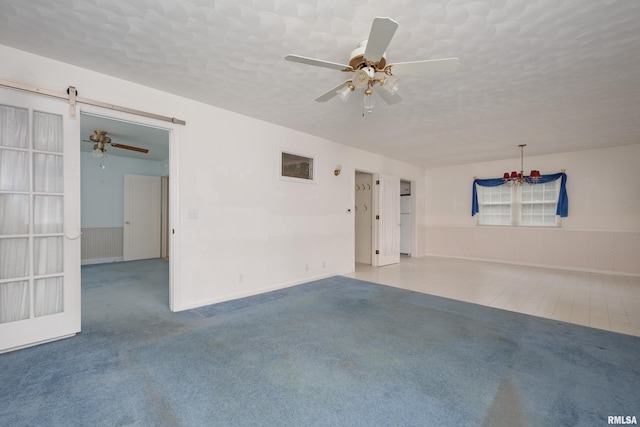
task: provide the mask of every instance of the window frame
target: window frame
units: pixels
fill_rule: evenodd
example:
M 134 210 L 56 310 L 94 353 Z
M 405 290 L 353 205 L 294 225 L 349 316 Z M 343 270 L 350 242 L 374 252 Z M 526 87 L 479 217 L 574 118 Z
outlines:
M 557 213 L 558 200 L 560 192 L 560 179 L 555 181 L 539 184 L 535 184 L 523 183 L 522 186 L 516 185 L 510 187 L 505 184 L 493 187 L 488 187 L 478 186 L 478 216 L 475 225 L 482 226 L 525 227 L 542 228 L 558 228 L 562 227 L 562 222 L 561 218 Z M 485 219 L 497 216 L 486 212 L 488 206 L 509 206 L 509 221 L 488 221 Z M 526 189 L 530 186 L 532 191 L 537 187 L 542 187 L 542 199 L 535 199 L 533 193 L 529 200 L 523 200 L 524 193 L 522 189 Z M 533 218 L 541 215 L 542 221 L 536 223 L 525 220 L 524 215 L 527 215 L 524 208 L 526 206 L 531 206 L 530 212 L 535 210 L 535 206 L 542 206 L 542 212 L 532 212 L 528 215 Z M 506 201 L 501 198 L 494 201 L 495 197 L 493 193 L 495 193 L 499 190 L 501 195 L 505 193 L 506 188 L 510 194 L 510 200 Z M 548 212 L 549 208 L 553 214 L 554 221 L 545 221 L 545 217 L 549 218 L 551 216 Z M 553 200 L 545 199 L 546 193 L 551 193 L 555 196 Z M 492 200 L 486 201 L 486 194 L 492 194 Z M 505 217 L 505 213 L 499 213 L 500 216 Z M 548 186 L 553 186 L 553 190 L 549 189 Z

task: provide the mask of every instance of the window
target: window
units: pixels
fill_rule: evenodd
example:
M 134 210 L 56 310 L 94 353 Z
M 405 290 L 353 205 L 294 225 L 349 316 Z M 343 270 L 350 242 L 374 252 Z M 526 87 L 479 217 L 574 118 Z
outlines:
M 548 183 L 531 185 L 532 184 L 524 184 L 521 188 L 521 199 L 520 225 L 529 226 L 558 226 L 558 218 L 556 215 L 558 195 L 558 181 Z
M 541 226 L 554 227 L 560 225 L 559 218 L 556 214 L 559 189 L 559 180 L 541 184 L 531 184 L 525 183 L 521 186 L 508 187 L 507 185 L 500 185 L 493 187 L 478 187 L 479 195 L 479 214 L 478 225 L 527 226 Z
M 281 154 L 281 177 L 287 177 L 307 180 L 314 181 L 314 172 L 313 167 L 314 159 L 312 158 L 289 153 L 283 151 Z
M 512 189 L 505 185 L 501 185 L 496 187 L 481 187 L 480 192 L 480 211 L 479 224 L 486 225 L 511 225 L 512 221 L 511 207 L 512 195 Z

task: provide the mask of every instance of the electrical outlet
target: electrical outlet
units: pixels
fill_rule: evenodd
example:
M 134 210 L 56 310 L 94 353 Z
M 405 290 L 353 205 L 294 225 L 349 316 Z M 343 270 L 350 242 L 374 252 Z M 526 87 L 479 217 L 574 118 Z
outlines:
M 305 264 L 305 271 L 308 271 L 309 269 L 309 264 L 307 264 L 309 263 Z

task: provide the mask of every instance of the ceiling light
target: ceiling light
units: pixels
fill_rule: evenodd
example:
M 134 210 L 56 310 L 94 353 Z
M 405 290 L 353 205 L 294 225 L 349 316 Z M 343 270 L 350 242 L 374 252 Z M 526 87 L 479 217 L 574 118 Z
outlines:
M 109 157 L 109 153 L 106 149 L 103 143 L 97 143 L 93 145 L 92 156 L 94 157 L 99 158 L 106 157 L 104 158 Z
M 366 88 L 369 84 L 369 81 L 371 77 L 368 72 L 367 69 L 363 68 L 358 70 L 354 73 L 354 76 L 352 81 L 355 88 L 362 89 Z
M 341 100 L 346 103 L 353 93 L 354 89 L 355 91 L 355 86 L 350 81 L 349 84 L 348 84 L 341 89 L 337 90 L 336 92 Z
M 104 142 L 98 142 L 93 146 L 92 155 L 93 157 L 102 159 L 100 161 L 100 163 L 99 168 L 104 170 L 106 167 L 104 163 L 104 159 L 108 158 L 110 154 L 109 153 L 106 149 L 105 146 Z
M 372 94 L 374 85 L 378 84 L 391 95 L 396 95 L 398 88 L 398 82 L 396 78 L 389 76 L 376 77 L 377 68 L 370 66 L 366 66 L 354 72 L 353 79 L 348 81 L 335 92 L 340 98 L 344 102 L 346 103 L 356 89 L 363 89 L 363 117 L 365 111 L 371 115 L 374 105 L 374 100 Z M 327 93 L 320 98 L 325 98 Z M 333 94 L 334 92 L 329 92 L 328 94 Z M 385 100 L 386 94 L 383 98 Z
M 524 148 L 527 144 L 521 144 L 519 145 L 521 152 L 521 167 L 519 172 L 514 171 L 510 172 L 504 172 L 503 179 L 504 183 L 508 186 L 512 186 L 514 185 L 519 186 L 526 182 L 530 184 L 536 184 L 541 177 L 539 170 L 531 170 L 530 175 L 528 176 L 524 176 L 523 159 L 523 154 Z
M 392 95 L 395 95 L 398 91 L 399 87 L 399 83 L 397 78 L 390 76 L 386 76 L 388 77 L 383 77 L 380 82 L 381 86 L 388 92 Z

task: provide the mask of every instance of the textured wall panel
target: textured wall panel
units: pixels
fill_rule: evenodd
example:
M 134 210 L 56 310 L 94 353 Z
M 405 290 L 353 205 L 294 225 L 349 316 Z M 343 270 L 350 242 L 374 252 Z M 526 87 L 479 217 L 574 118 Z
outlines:
M 82 246 L 81 257 L 82 261 L 88 260 L 122 258 L 123 254 L 123 227 L 116 228 L 83 228 L 81 246 Z
M 420 254 L 451 256 L 524 264 L 595 271 L 612 272 L 624 274 L 640 275 L 640 231 L 608 231 L 495 227 L 422 227 L 418 229 L 419 248 L 423 250 Z

